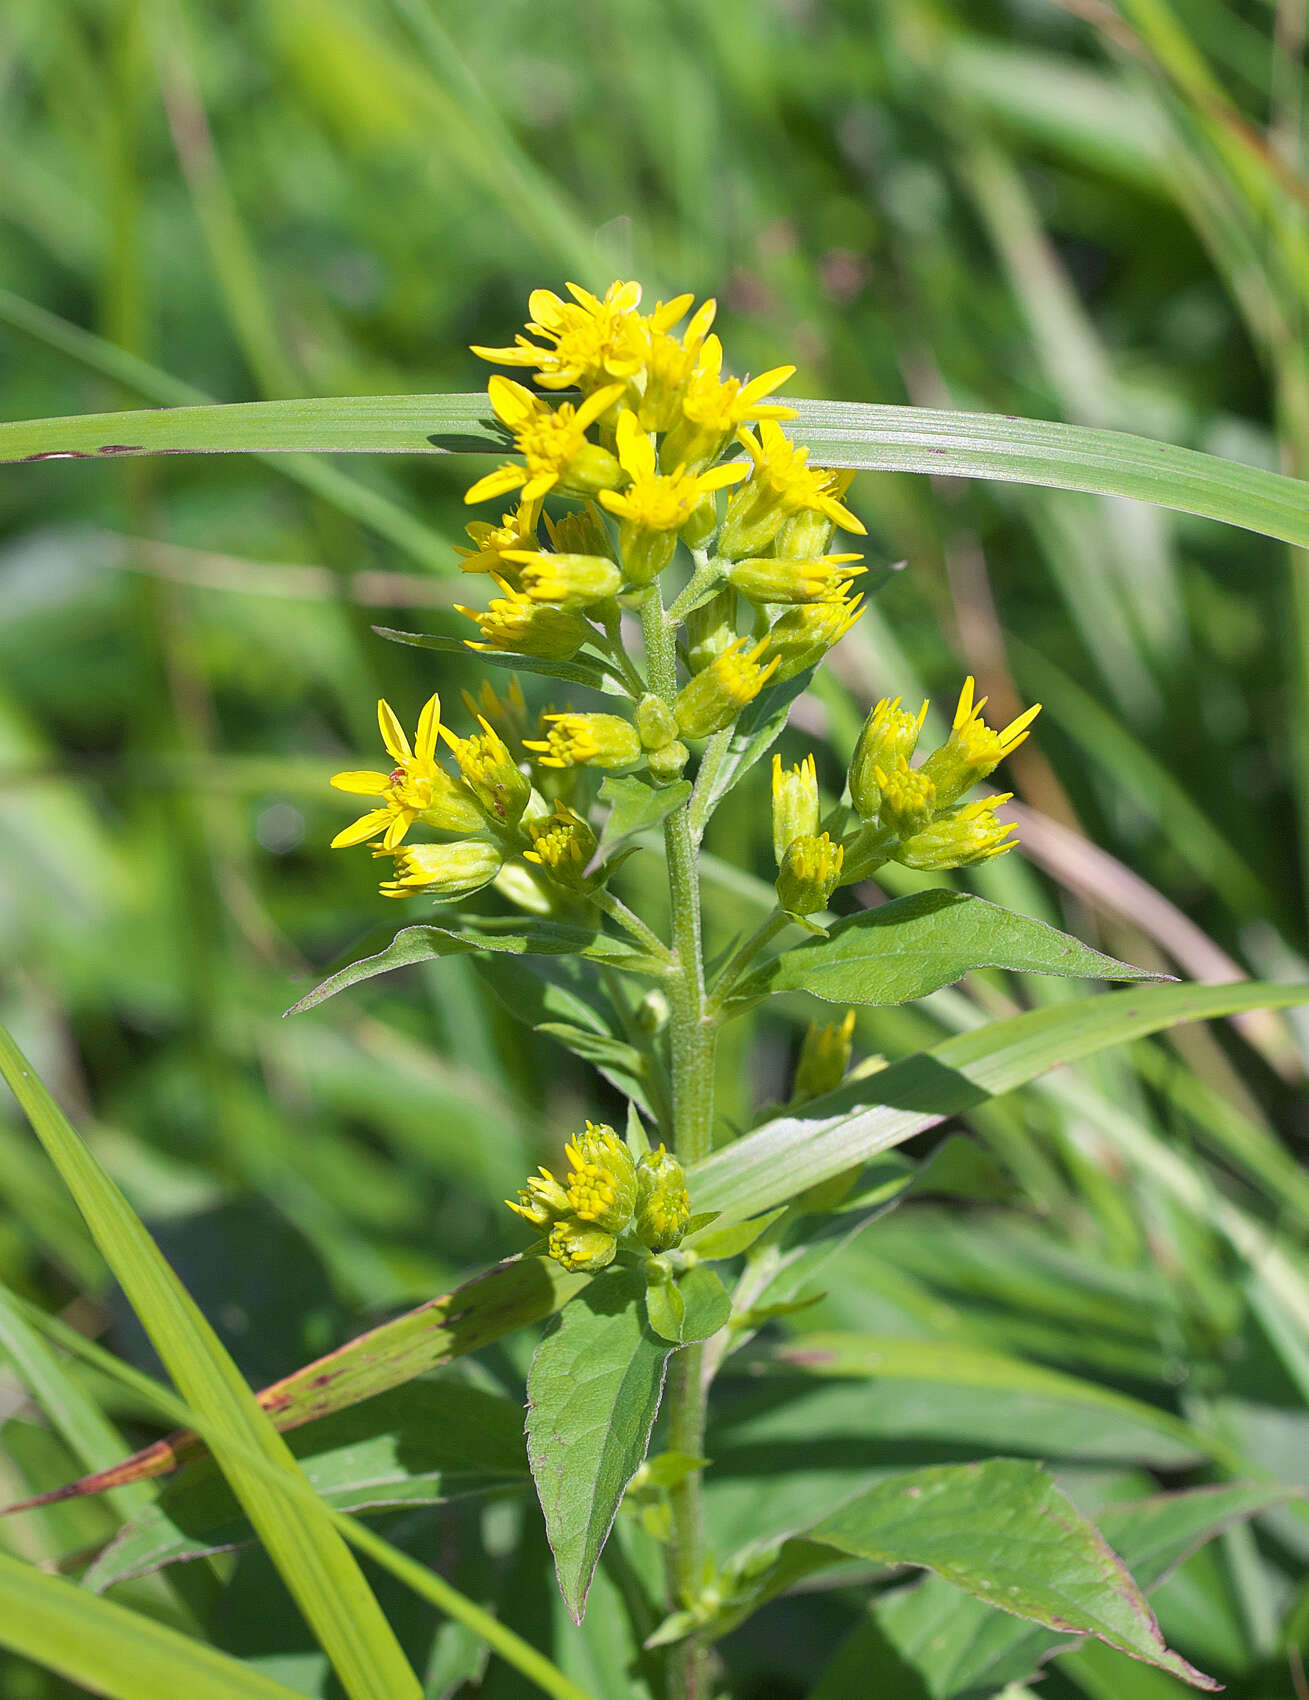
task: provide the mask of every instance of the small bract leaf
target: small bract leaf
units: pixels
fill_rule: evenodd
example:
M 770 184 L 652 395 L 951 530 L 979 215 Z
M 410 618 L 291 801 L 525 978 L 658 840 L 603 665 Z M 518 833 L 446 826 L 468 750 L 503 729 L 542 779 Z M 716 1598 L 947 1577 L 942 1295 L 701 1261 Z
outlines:
M 632 775 L 609 775 L 598 792 L 599 800 L 610 804 L 612 809 L 601 833 L 600 848 L 606 854 L 622 840 L 637 832 L 651 829 L 688 799 L 693 789 L 689 781 L 681 780 L 664 787 L 657 787 Z
M 583 654 L 565 662 L 483 649 L 471 650 L 464 639 L 445 635 L 405 632 L 382 626 L 373 626 L 373 632 L 395 643 L 466 657 L 475 654 L 479 662 L 510 669 L 516 672 L 527 672 L 558 679 L 610 694 L 623 694 L 622 689 L 599 660 Z

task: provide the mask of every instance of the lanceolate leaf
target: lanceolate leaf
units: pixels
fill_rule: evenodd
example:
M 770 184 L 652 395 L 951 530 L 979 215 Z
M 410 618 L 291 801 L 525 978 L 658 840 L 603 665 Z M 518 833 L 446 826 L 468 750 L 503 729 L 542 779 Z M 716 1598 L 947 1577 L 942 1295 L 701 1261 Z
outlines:
M 303 1013 L 348 987 L 391 970 L 447 956 L 484 952 L 517 955 L 527 954 L 581 956 L 635 972 L 659 973 L 663 970 L 627 941 L 596 931 L 544 920 L 511 922 L 512 930 L 498 928 L 491 922 L 480 927 L 470 920 L 458 929 L 422 924 L 401 929 L 387 948 L 338 970 L 286 1011 L 287 1015 Z
M 396 1389 L 356 1409 L 334 1415 L 297 1432 L 288 1443 L 314 1489 L 329 1505 L 349 1512 L 369 1507 L 428 1504 L 527 1485 L 521 1409 L 511 1402 L 464 1383 L 436 1379 Z M 255 1535 L 211 1460 L 197 1461 L 153 1503 L 142 1509 L 122 1528 L 90 1568 L 83 1583 L 97 1591 L 166 1566 L 249 1544 Z
M 1232 523 L 1304 546 L 1309 544 L 1309 487 L 1295 479 L 1129 434 L 999 415 L 800 399 L 790 433 L 813 448 L 815 461 L 831 467 L 899 471 L 984 478 L 1125 496 Z M 331 398 L 159 409 L 0 424 L 0 460 L 122 458 L 140 454 L 304 451 L 338 453 L 504 453 L 504 445 L 489 425 L 487 396 L 480 394 Z
M 771 960 L 745 980 L 732 996 L 730 1007 L 734 1014 L 775 993 L 803 990 L 825 1000 L 845 1004 L 895 1004 L 923 997 L 975 969 L 986 967 L 1071 977 L 1116 980 L 1157 980 L 1167 977 L 1122 963 L 1041 922 L 964 893 L 932 889 L 896 900 L 835 923 L 826 937 L 797 945 Z
M 599 660 L 581 653 L 571 661 L 555 661 L 487 650 L 471 650 L 464 639 L 444 635 L 408 632 L 378 625 L 372 628 L 377 635 L 399 644 L 465 657 L 475 654 L 479 661 L 521 672 L 531 672 L 576 684 L 602 692 L 622 694 L 622 687 L 616 684 Z
M 591 1580 L 626 1486 L 644 1459 L 659 1404 L 670 1347 L 647 1330 L 644 1312 L 645 1283 L 626 1269 L 613 1269 L 595 1278 L 584 1295 L 563 1310 L 536 1350 L 528 1379 L 528 1454 L 565 1604 L 576 1621 L 581 1621 Z
M 1185 1021 L 1211 1018 L 1253 1008 L 1284 1008 L 1309 1001 L 1309 986 L 1241 982 L 1217 986 L 1141 986 L 1030 1012 L 949 1039 L 805 1106 L 803 1112 L 779 1117 L 699 1165 L 688 1176 L 693 1206 L 745 1217 L 770 1208 L 954 1115 L 1021 1086 L 1051 1069 Z
M 940 1466 L 905 1473 L 879 1483 L 807 1531 L 809 1539 L 876 1563 L 920 1565 L 998 1609 L 1064 1633 L 1091 1634 L 1123 1652 L 1160 1667 L 1194 1686 L 1213 1690 L 1219 1686 L 1165 1647 L 1152 1613 L 1126 1568 L 1094 1526 L 1084 1519 L 1041 1466 L 1020 1460 L 994 1459 L 982 1463 Z
M 372 1330 L 266 1388 L 256 1396 L 279 1429 L 288 1430 L 349 1407 L 409 1381 L 429 1369 L 478 1349 L 514 1330 L 550 1315 L 585 1287 L 591 1276 L 570 1273 L 546 1257 L 526 1256 L 504 1262 L 465 1285 Z M 164 1474 L 205 1453 L 205 1447 L 191 1431 L 180 1431 L 138 1452 L 119 1465 L 7 1509 L 14 1510 L 100 1492 L 122 1484 Z

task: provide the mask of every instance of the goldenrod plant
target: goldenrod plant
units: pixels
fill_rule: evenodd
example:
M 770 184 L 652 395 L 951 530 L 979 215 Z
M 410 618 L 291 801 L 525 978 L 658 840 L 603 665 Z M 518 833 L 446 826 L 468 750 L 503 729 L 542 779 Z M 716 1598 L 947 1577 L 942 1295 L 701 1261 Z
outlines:
M 452 549 L 465 636 L 378 630 L 405 646 L 488 669 L 474 693 L 436 673 L 376 703 L 383 754 L 329 777 L 355 808 L 329 846 L 377 864 L 378 919 L 403 917 L 288 1011 L 312 1034 L 328 999 L 397 968 L 470 958 L 513 1016 L 592 1067 L 584 1102 L 495 1217 L 500 1262 L 253 1393 L 96 1152 L 80 1140 L 1 1028 L 2 1070 L 173 1380 L 176 1394 L 0 1289 L 0 1341 L 92 1473 L 9 1507 L 26 1513 L 110 1492 L 122 1527 L 64 1560 L 85 1588 L 0 1555 L 0 1645 L 126 1700 L 284 1700 L 296 1670 L 202 1645 L 197 1630 L 228 1549 L 260 1543 L 310 1629 L 348 1700 L 538 1691 L 565 1700 L 724 1700 L 739 1693 L 729 1637 L 819 1590 L 844 1604 L 842 1646 L 805 1651 L 816 1700 L 910 1691 L 958 1698 L 1013 1692 L 1058 1654 L 1095 1674 L 1082 1643 L 1151 1667 L 1150 1681 L 1217 1686 L 1169 1644 L 1145 1596 L 1196 1544 L 1288 1501 L 1198 1408 L 1178 1411 L 1048 1365 L 1054 1258 L 1023 1265 L 1034 1292 L 1022 1356 L 951 1332 L 953 1312 L 918 1278 L 875 1259 L 899 1204 L 934 1194 L 968 1205 L 1005 1196 L 1006 1176 L 981 1146 L 951 1135 L 911 1159 L 894 1148 L 1059 1067 L 1187 1020 L 1303 1004 L 1303 984 L 1179 985 L 940 876 L 1017 865 L 1003 766 L 1032 736 L 1038 703 L 993 715 L 965 668 L 939 722 L 908 685 L 811 737 L 832 695 L 827 662 L 893 576 L 868 539 L 851 483 L 877 422 L 824 424 L 820 405 L 782 400 L 790 364 L 741 378 L 714 332 L 716 305 L 684 294 L 648 308 L 635 280 L 535 292 L 513 345 L 473 351 L 499 367 L 483 396 L 402 398 L 384 429 L 495 458 L 467 489 L 469 543 Z M 1044 480 L 1157 499 L 1304 539 L 1293 480 L 1161 448 L 1143 475 L 1126 440 L 1007 419 L 976 447 L 930 443 L 917 470 L 1001 470 L 1029 451 Z M 1135 985 L 1023 1009 L 946 1002 L 958 1032 L 890 1061 L 860 1041 L 859 1012 L 912 1005 L 981 970 Z M 297 448 L 342 446 L 317 403 L 290 403 L 271 416 L 200 408 L 117 426 L 114 452 L 217 447 Z M 812 1017 L 785 1080 L 779 1069 L 736 1115 L 715 1105 L 724 1052 L 789 995 Z M 850 1305 L 930 1316 L 940 1335 L 803 1327 L 855 1250 L 871 1260 Z M 126 1459 L 85 1388 L 116 1383 L 175 1428 Z M 1263 1326 L 1283 1343 L 1309 1286 L 1298 1263 L 1272 1250 Z M 28 457 L 81 452 L 28 444 L 110 440 L 95 419 L 0 428 Z M 1156 1494 L 1142 1468 L 1114 1499 L 1088 1471 L 1126 1461 L 1206 1472 L 1204 1484 Z M 771 877 L 706 847 L 732 810 L 749 810 Z M 382 1571 L 450 1633 L 418 1660 L 411 1619 L 373 1591 Z M 98 1593 L 189 1561 L 201 1585 L 141 1594 L 139 1613 Z M 1263 1224 L 1234 1206 L 1214 1216 L 1235 1256 L 1263 1257 Z M 1151 1356 L 1140 1339 L 1084 1341 L 1125 1383 Z M 379 1530 L 350 1513 L 408 1506 L 428 1543 L 419 1563 L 402 1519 Z M 381 1044 L 375 1089 L 348 1063 L 351 1090 L 368 1096 L 420 1048 Z M 1096 1099 L 1086 1125 L 1120 1132 L 1127 1110 Z M 1090 1315 L 1112 1315 L 1118 1269 L 1103 1269 Z M 916 1267 L 951 1253 L 940 1218 Z M 72 1376 L 37 1328 L 96 1374 Z M 376 1264 L 355 1241 L 340 1252 L 353 1271 Z M 708 883 L 747 901 L 710 912 Z M 923 1463 L 909 1445 L 927 1435 L 945 1452 Z M 146 1485 L 187 1464 L 155 1502 Z M 1278 1537 L 1304 1540 L 1295 1510 Z

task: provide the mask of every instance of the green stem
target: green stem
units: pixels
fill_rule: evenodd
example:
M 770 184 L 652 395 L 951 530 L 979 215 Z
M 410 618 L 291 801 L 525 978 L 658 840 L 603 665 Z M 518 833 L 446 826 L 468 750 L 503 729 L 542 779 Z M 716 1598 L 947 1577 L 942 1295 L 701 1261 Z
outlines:
M 673 1093 L 673 1146 L 686 1168 L 708 1156 L 712 1147 L 715 1029 L 707 1017 L 696 850 L 688 806 L 675 810 L 664 822 L 672 939 L 678 965 L 668 983 Z M 705 1546 L 702 1488 L 699 1472 L 693 1472 L 670 1490 L 672 1528 L 668 1557 L 668 1579 L 672 1610 L 696 1596 L 703 1585 Z M 707 1415 L 702 1346 L 684 1347 L 673 1359 L 667 1404 L 668 1448 L 701 1456 Z M 674 626 L 664 612 L 661 590 L 654 585 L 642 610 L 651 690 L 671 707 L 677 692 Z M 705 1700 L 709 1688 L 706 1650 L 694 1635 L 670 1650 L 668 1672 L 670 1700 Z
M 613 893 L 603 888 L 596 888 L 586 894 L 588 900 L 613 919 L 637 942 L 662 964 L 671 967 L 675 964 L 675 958 L 663 941 L 648 927 L 646 923 Z
M 766 944 L 789 923 L 790 917 L 780 909 L 774 909 L 744 941 L 715 979 L 710 1006 L 711 1013 L 718 1013 L 743 970 Z

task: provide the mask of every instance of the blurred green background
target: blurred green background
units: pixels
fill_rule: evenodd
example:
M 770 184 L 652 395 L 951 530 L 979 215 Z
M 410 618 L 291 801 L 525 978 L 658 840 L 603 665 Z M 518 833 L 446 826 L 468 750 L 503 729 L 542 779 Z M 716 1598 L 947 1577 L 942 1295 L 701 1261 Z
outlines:
M 8 0 L 0 43 L 0 408 L 9 419 L 191 400 L 475 389 L 486 377 L 467 344 L 509 342 L 532 287 L 641 278 L 648 296 L 716 295 L 728 360 L 742 373 L 794 360 L 794 395 L 977 409 L 1122 428 L 1304 476 L 1309 470 L 1309 190 L 1302 166 L 1304 0 L 856 2 L 852 0 L 480 0 L 263 0 Z M 342 951 L 405 912 L 379 902 L 368 858 L 325 848 L 347 815 L 326 776 L 374 760 L 379 693 L 410 723 L 430 690 L 477 689 L 478 667 L 383 643 L 374 622 L 455 633 L 466 461 L 226 458 L 5 467 L 0 495 L 0 1012 L 259 1384 L 522 1243 L 499 1201 L 584 1115 L 618 1117 L 620 1100 L 581 1063 L 518 1024 L 466 960 L 404 972 L 286 1023 L 280 1015 Z M 996 484 L 861 473 L 850 500 L 869 525 L 869 561 L 909 563 L 840 648 L 782 747 L 793 760 L 813 744 L 832 795 L 864 708 L 883 693 L 949 704 L 968 670 L 1004 714 L 1039 698 L 1046 710 L 1012 770 L 1026 853 L 959 877 L 974 889 L 1185 978 L 1304 977 L 1309 836 L 1309 566 L 1266 538 L 1123 502 Z M 810 1324 L 984 1342 L 1124 1388 L 1221 1435 L 1256 1469 L 1309 1483 L 1304 1066 L 1309 1026 L 1271 1015 L 1147 1042 L 971 1117 L 1006 1177 L 1000 1202 L 908 1208 L 846 1256 Z M 1207 1550 L 1158 1599 L 1166 1633 L 1241 1696 L 1287 1696 L 1309 1623 L 1306 1524 L 1279 1513 Z M 75 1211 L 11 1107 L 0 1110 L 0 1275 L 16 1291 L 148 1364 Z M 1062 983 L 981 977 L 914 1010 L 861 1013 L 858 1053 L 894 1056 L 986 1014 L 1085 994 Z M 818 1654 L 861 1609 L 840 1593 L 732 1654 L 752 1696 L 803 1694 Z M 788 1091 L 786 1063 L 812 1010 L 796 1001 L 725 1044 L 719 1103 L 729 1126 Z M 79 1469 L 6 1374 L 0 1498 L 55 1484 Z M 319 1693 L 315 1655 L 250 1641 L 265 1583 L 245 1560 L 213 1634 Z M 715 821 L 709 851 L 756 876 L 770 874 L 766 776 L 760 768 Z M 1182 1691 L 1172 1680 L 1108 1655 L 1059 1661 L 1040 1692 L 1142 1698 Z M 55 1560 L 103 1538 L 103 1513 L 86 1508 L 0 1528 L 15 1551 Z M 754 920 L 755 891 L 708 865 L 711 937 Z M 1086 1504 L 1150 1490 L 1151 1476 L 1083 1471 Z M 63 1692 L 35 1669 L 0 1662 L 13 1700 Z M 136 1444 L 153 1433 L 110 1384 L 97 1388 Z M 636 861 L 629 895 L 654 905 L 658 870 Z M 518 1341 L 496 1363 L 507 1384 L 522 1367 Z

